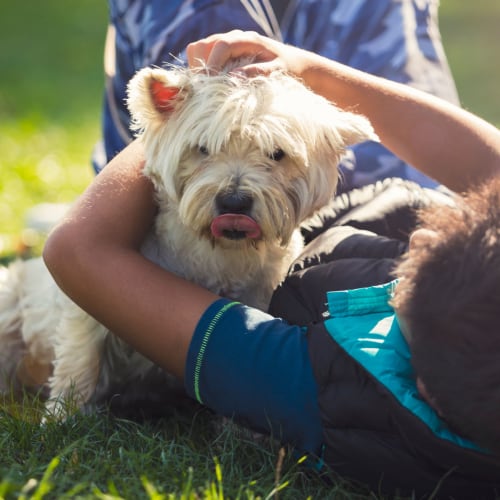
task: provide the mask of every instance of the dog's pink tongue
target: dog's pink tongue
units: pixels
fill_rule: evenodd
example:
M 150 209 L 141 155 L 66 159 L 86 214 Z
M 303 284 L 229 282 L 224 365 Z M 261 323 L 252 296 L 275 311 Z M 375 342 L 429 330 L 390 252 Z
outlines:
M 241 214 L 224 214 L 216 217 L 211 224 L 211 230 L 212 234 L 215 238 L 219 238 L 223 237 L 231 239 L 241 239 L 245 238 L 254 239 L 258 239 L 261 235 L 261 229 L 255 220 L 248 216 Z

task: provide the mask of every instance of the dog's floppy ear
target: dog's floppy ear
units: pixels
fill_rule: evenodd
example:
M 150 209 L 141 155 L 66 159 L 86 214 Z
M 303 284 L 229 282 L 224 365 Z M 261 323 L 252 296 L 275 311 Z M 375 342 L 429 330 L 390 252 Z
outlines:
M 190 88 L 188 75 L 186 70 L 181 68 L 173 68 L 168 70 L 160 68 L 143 68 L 136 73 L 129 83 L 127 104 L 132 117 L 132 128 L 139 131 L 143 130 L 150 125 L 160 125 L 185 100 Z

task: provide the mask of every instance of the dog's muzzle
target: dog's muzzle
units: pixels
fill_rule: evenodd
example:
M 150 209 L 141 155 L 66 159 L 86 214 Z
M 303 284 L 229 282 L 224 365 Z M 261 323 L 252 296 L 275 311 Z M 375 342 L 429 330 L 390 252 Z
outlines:
M 253 197 L 236 192 L 218 194 L 216 201 L 216 205 L 219 215 L 215 217 L 211 224 L 211 233 L 216 238 L 225 238 L 233 240 L 246 239 L 260 239 L 262 232 L 260 226 L 250 215 L 253 204 Z

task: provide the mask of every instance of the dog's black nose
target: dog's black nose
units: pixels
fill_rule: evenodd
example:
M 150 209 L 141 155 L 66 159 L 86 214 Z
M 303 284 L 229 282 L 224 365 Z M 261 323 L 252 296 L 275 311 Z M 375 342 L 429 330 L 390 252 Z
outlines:
M 216 196 L 216 205 L 220 214 L 234 213 L 239 214 L 249 214 L 253 204 L 253 197 L 247 194 L 236 192 L 231 192 L 227 193 L 221 193 Z

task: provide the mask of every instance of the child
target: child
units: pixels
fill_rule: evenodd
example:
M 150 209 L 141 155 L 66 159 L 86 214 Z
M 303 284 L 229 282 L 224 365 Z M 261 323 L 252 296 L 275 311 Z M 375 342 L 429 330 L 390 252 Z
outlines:
M 416 233 L 415 246 L 401 270 L 402 280 L 370 288 L 324 293 L 330 283 L 335 289 L 335 274 L 329 274 L 328 254 L 317 266 L 304 267 L 285 281 L 283 290 L 292 290 L 306 314 L 294 317 L 291 325 L 294 304 L 275 300 L 271 315 L 219 297 L 163 270 L 141 257 L 138 249 L 156 213 L 150 183 L 140 174 L 144 163 L 141 143 L 133 142 L 104 169 L 48 241 L 44 253 L 47 264 L 61 288 L 84 309 L 164 369 L 183 379 L 187 392 L 198 401 L 254 429 L 267 432 L 307 453 L 342 475 L 362 481 L 378 491 L 429 494 L 440 485 L 439 493 L 465 498 L 491 496 L 500 486 L 500 462 L 497 445 L 498 427 L 491 427 L 487 436 L 453 417 L 457 403 L 467 408 L 471 394 L 465 391 L 452 408 L 436 381 L 447 369 L 447 363 L 437 358 L 437 377 L 432 371 L 412 369 L 410 350 L 416 341 L 426 309 L 414 313 L 408 281 L 419 253 L 439 246 L 441 226 L 426 233 Z M 206 60 L 215 70 L 229 58 L 257 53 L 255 64 L 239 69 L 243 73 L 263 72 L 279 67 L 295 73 L 315 90 L 344 108 L 355 107 L 370 118 L 378 135 L 397 154 L 451 188 L 461 190 L 488 181 L 478 194 L 495 200 L 500 164 L 500 132 L 475 116 L 418 91 L 365 74 L 307 52 L 250 33 L 235 32 L 210 37 L 188 47 L 190 61 Z M 487 257 L 498 252 L 498 221 L 478 243 Z M 449 360 L 462 347 L 443 339 L 442 357 Z M 429 302 L 447 299 L 446 305 L 454 302 L 455 285 L 447 296 L 435 297 L 434 289 L 424 295 Z M 476 375 L 473 368 L 445 385 L 460 385 Z M 418 353 L 415 366 L 441 346 L 431 344 Z M 471 359 L 482 362 L 473 343 L 465 341 Z M 469 216 L 470 206 L 459 204 L 458 217 Z M 468 273 L 463 263 L 457 263 L 453 277 Z M 394 303 L 403 312 L 397 319 L 390 302 L 395 291 Z M 489 215 L 481 207 L 473 218 L 482 220 Z M 447 209 L 441 208 L 435 213 L 449 221 Z M 487 344 L 498 359 L 498 344 Z M 489 295 L 499 301 L 498 285 Z M 307 279 L 320 268 L 319 279 Z M 481 411 L 494 411 L 482 401 Z M 451 233 L 460 229 L 455 223 L 448 228 Z M 484 389 L 491 389 L 491 379 L 486 379 Z M 406 343 L 398 319 L 410 341 Z M 471 319 L 483 318 L 483 309 Z M 441 319 L 444 306 L 439 309 L 436 319 Z M 490 310 L 494 318 L 498 305 Z

